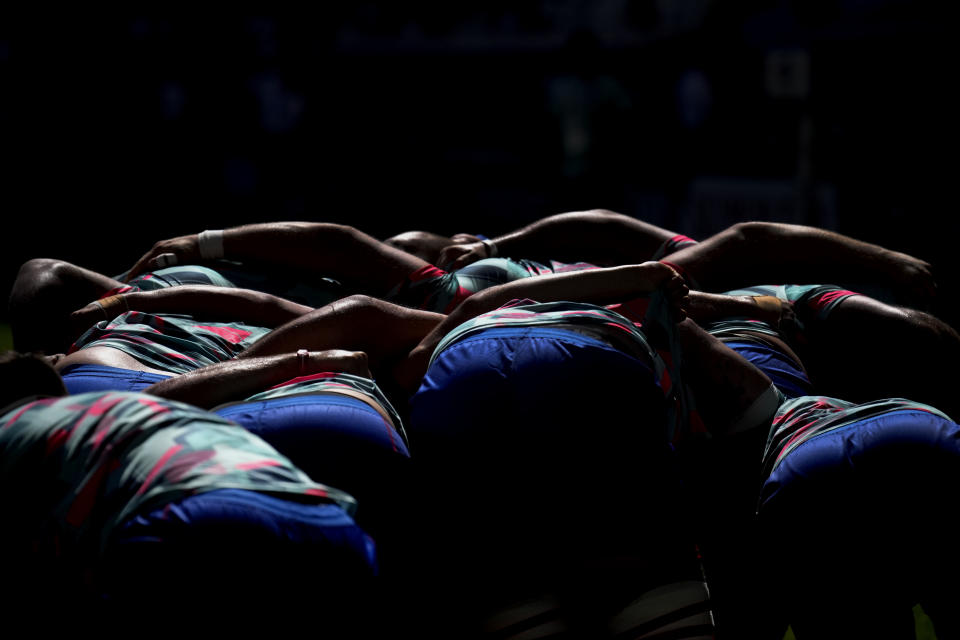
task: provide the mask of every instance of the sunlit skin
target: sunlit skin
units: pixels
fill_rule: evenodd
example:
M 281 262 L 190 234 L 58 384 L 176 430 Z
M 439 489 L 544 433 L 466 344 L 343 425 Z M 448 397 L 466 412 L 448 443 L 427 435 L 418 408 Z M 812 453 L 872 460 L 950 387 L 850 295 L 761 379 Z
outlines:
M 57 353 L 52 355 L 44 355 L 43 358 L 48 364 L 58 370 L 57 364 L 66 357 L 66 354 L 61 353 Z

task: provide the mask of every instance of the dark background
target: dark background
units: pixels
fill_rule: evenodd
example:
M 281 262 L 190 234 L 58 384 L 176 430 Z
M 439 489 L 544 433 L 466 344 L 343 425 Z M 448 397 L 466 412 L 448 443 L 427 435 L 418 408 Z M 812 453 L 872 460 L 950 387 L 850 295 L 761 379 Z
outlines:
M 0 13 L 0 57 L 4 246 L 0 271 L 5 292 L 24 259 L 56 256 L 111 274 L 123 271 L 159 238 L 256 221 L 291 219 L 344 222 L 382 237 L 407 229 L 496 234 L 550 213 L 596 207 L 614 209 L 701 239 L 739 220 L 758 219 L 818 225 L 930 259 L 949 294 L 956 272 L 952 254 L 956 230 L 956 104 L 949 96 L 957 82 L 953 29 L 943 3 L 894 0 L 735 0 L 464 1 L 448 3 L 390 2 L 319 3 L 313 12 L 240 13 L 224 9 L 131 13 Z M 953 321 L 953 304 L 940 309 Z

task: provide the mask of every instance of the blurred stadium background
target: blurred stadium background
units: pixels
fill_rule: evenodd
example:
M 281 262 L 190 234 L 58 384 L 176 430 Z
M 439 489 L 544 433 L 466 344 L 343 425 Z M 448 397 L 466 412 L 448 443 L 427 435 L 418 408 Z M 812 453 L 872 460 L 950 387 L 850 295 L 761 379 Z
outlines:
M 700 238 L 741 219 L 763 219 L 819 225 L 929 258 L 945 282 L 953 279 L 950 251 L 957 230 L 952 179 L 956 138 L 952 30 L 941 3 L 898 0 L 596 0 L 466 1 L 441 5 L 419 1 L 324 3 L 321 11 L 255 13 L 195 8 L 157 13 L 3 10 L 0 38 L 3 211 L 7 231 L 0 272 L 7 289 L 21 261 L 36 256 L 62 257 L 111 274 L 123 270 L 158 238 L 255 221 L 297 219 L 347 222 L 381 237 L 410 228 L 494 234 L 558 211 L 600 207 L 627 213 Z

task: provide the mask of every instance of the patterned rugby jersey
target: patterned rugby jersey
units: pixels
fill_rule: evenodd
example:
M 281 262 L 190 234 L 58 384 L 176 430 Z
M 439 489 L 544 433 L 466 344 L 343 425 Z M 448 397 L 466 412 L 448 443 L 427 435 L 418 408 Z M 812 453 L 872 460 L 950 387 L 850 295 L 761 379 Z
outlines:
M 72 346 L 70 353 L 93 346 L 104 346 L 117 349 L 135 358 L 146 366 L 173 374 L 185 373 L 202 367 L 231 359 L 268 333 L 271 329 L 243 324 L 197 321 L 187 315 L 157 314 L 129 311 L 109 321 L 100 321 L 85 332 Z
M 352 512 L 356 501 L 344 492 L 315 482 L 264 441 L 232 422 L 192 406 L 140 393 L 116 392 L 96 392 L 64 397 L 42 399 L 18 406 L 0 415 L 0 494 L 5 507 L 5 526 L 20 528 L 27 539 L 70 553 L 81 553 L 91 558 L 102 552 L 117 527 L 136 514 L 146 512 L 194 494 L 220 489 L 242 489 L 316 502 L 334 502 Z
M 791 302 L 798 311 L 802 308 L 807 309 L 809 317 L 823 320 L 845 299 L 859 294 L 835 285 L 820 284 L 816 285 L 758 285 L 725 292 L 725 295 L 738 296 L 772 296 L 785 301 Z
M 596 265 L 585 263 L 561 263 L 552 261 L 548 264 L 527 260 L 517 260 L 505 258 L 488 258 L 476 262 L 454 272 L 448 272 L 429 264 L 410 275 L 387 295 L 386 299 L 397 304 L 440 313 L 449 313 L 470 295 L 491 287 L 539 275 L 597 269 Z
M 917 412 L 936 415 L 950 421 L 948 416 L 934 407 L 902 398 L 892 398 L 857 404 L 835 398 L 820 396 L 803 396 L 788 400 L 781 405 L 774 417 L 763 456 L 763 477 L 767 478 L 785 457 L 798 447 L 816 437 L 869 418 L 893 412 Z
M 302 304 L 318 308 L 347 295 L 341 284 L 331 278 L 311 276 L 301 279 L 297 273 L 288 270 L 280 272 L 269 272 L 256 268 L 246 268 L 240 264 L 227 261 L 219 261 L 216 269 L 201 265 L 182 265 L 164 268 L 138 276 L 125 285 L 106 292 L 103 297 L 123 293 L 139 291 L 150 291 L 184 285 L 199 285 L 248 289 L 269 293 Z M 122 274 L 117 280 L 125 280 Z

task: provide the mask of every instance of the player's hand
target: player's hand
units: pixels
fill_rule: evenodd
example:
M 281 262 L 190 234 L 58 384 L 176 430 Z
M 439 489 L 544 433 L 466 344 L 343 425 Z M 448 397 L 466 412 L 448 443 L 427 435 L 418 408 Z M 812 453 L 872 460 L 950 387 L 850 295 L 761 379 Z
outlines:
M 75 341 L 94 325 L 102 321 L 110 321 L 129 310 L 129 306 L 121 293 L 94 301 L 71 313 L 69 319 L 72 341 Z
M 197 264 L 201 259 L 197 234 L 192 234 L 159 241 L 133 265 L 124 278 L 124 282 L 129 282 L 134 278 L 144 273 L 175 264 Z
M 673 268 L 660 262 L 650 261 L 639 265 L 643 271 L 643 278 L 650 291 L 659 289 L 665 294 L 673 317 L 679 322 L 686 318 L 686 310 L 689 300 L 689 288 L 681 275 Z
M 776 327 L 779 333 L 791 343 L 802 342 L 803 326 L 797 316 L 792 302 L 788 301 L 781 301 L 781 311 L 779 321 Z
M 455 271 L 480 260 L 490 257 L 488 247 L 480 241 L 470 243 L 449 245 L 441 250 L 437 262 L 438 267 L 446 271 L 451 272 Z
M 905 302 L 923 307 L 936 297 L 937 289 L 931 264 L 905 253 L 889 251 L 892 268 L 891 276 L 898 293 L 906 298 Z
M 74 335 L 80 335 L 90 327 L 101 321 L 109 320 L 103 307 L 95 302 L 93 302 L 75 311 L 70 314 L 70 322 L 74 331 Z
M 671 313 L 677 322 L 683 321 L 687 316 L 687 309 L 689 302 L 689 289 L 682 277 L 674 271 L 674 274 L 663 281 L 661 288 L 666 295 L 670 307 Z

